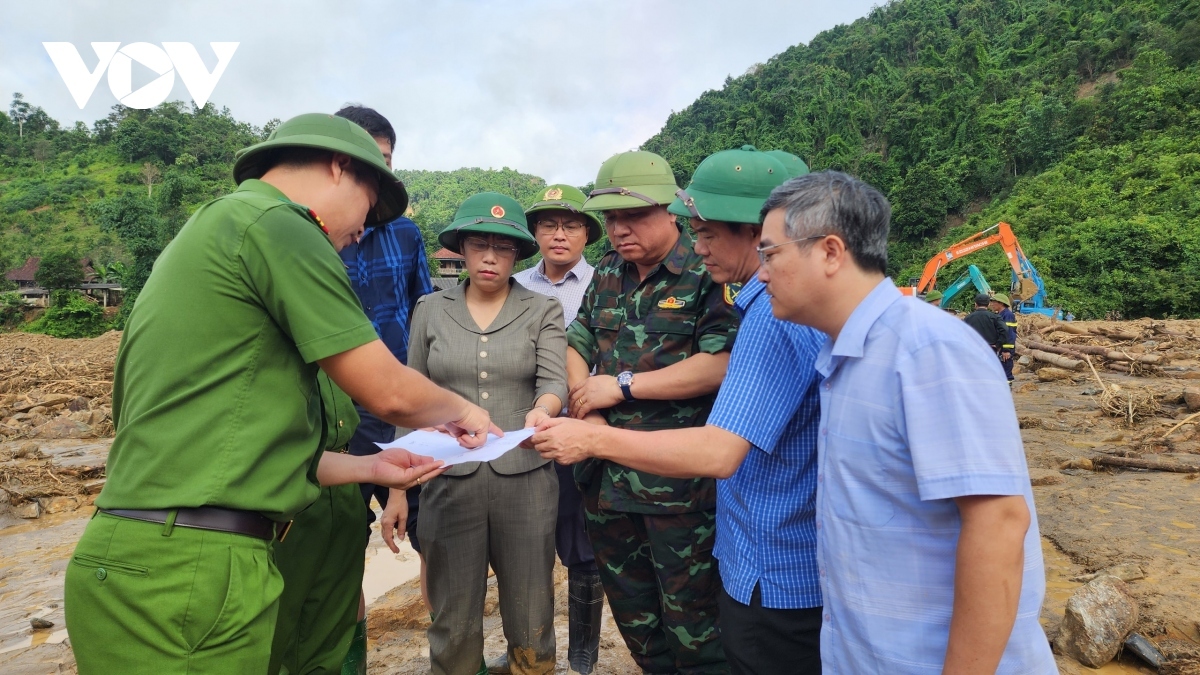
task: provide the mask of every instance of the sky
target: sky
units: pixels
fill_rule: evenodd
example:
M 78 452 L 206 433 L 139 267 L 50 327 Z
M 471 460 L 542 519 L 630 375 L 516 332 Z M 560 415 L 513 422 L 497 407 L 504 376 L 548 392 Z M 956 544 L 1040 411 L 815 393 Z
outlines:
M 866 15 L 880 0 L 608 0 L 601 2 L 558 0 L 293 1 L 215 0 L 201 2 L 40 0 L 36 2 L 6 2 L 0 33 L 0 99 L 18 91 L 65 125 L 102 119 L 117 102 L 104 76 L 82 110 L 77 106 L 41 42 L 73 42 L 89 70 L 98 64 L 89 42 L 191 42 L 210 71 L 218 61 L 208 42 L 239 42 L 210 99 L 217 107 L 228 107 L 236 118 L 256 125 L 306 112 L 334 111 L 347 101 L 372 106 L 388 117 L 397 130 L 395 168 L 445 170 L 467 166 L 515 169 L 554 181 L 581 185 L 591 181 L 604 158 L 635 148 L 660 130 L 671 112 L 682 110 L 703 93 L 793 45 L 808 42 L 819 32 Z M 133 91 L 157 77 L 135 62 Z M 176 76 L 170 99 L 191 100 L 181 78 Z

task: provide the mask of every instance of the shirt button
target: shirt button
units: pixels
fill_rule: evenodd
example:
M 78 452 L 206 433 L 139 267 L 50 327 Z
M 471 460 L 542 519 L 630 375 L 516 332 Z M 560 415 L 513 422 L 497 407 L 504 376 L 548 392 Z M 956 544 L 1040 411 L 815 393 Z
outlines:
M 486 343 L 488 342 L 488 338 L 485 334 L 485 336 L 481 336 L 480 341 L 484 343 Z
M 824 388 L 828 391 L 831 387 L 831 383 L 827 382 L 824 384 Z
M 816 525 L 816 529 L 820 530 L 822 527 L 820 522 L 817 522 Z
M 487 352 L 485 351 L 482 351 L 478 353 L 481 358 L 486 358 L 487 356 Z
M 489 376 L 488 375 L 486 371 L 482 371 L 480 374 L 480 378 L 483 379 L 485 379 Z
M 827 436 L 828 432 L 828 429 L 826 428 L 822 428 L 820 433 L 821 433 L 822 436 Z
M 827 613 L 826 612 L 823 616 L 824 621 L 828 622 L 831 621 L 831 615 Z
M 487 392 L 482 392 L 481 397 L 482 399 L 487 400 L 489 397 L 489 393 Z
M 343 420 L 338 420 L 338 426 L 339 428 L 343 427 Z
M 107 575 L 107 571 L 102 567 L 96 569 L 95 574 L 96 578 L 102 581 L 106 579 Z
M 823 476 L 822 474 L 818 474 L 817 479 L 818 483 L 823 483 Z

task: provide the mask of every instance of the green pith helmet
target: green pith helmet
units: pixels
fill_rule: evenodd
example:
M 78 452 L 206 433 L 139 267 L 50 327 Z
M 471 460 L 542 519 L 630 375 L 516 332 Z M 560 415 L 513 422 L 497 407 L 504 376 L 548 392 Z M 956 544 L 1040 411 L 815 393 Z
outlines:
M 458 209 L 452 222 L 439 234 L 438 241 L 446 249 L 461 254 L 460 236 L 464 234 L 499 235 L 512 238 L 518 246 L 518 259 L 528 258 L 539 251 L 538 243 L 530 233 L 524 213 L 519 203 L 510 197 L 494 192 L 482 192 L 467 198 Z
M 546 187 L 535 202 L 525 211 L 526 217 L 538 211 L 557 210 L 565 210 L 585 216 L 584 221 L 587 226 L 588 232 L 587 243 L 591 244 L 600 239 L 603 234 L 602 223 L 593 213 L 584 212 L 583 207 L 586 197 L 581 190 L 573 186 L 562 184 L 554 184 Z M 535 219 L 531 218 L 531 228 Z
M 631 151 L 615 155 L 604 162 L 598 171 L 595 187 L 583 205 L 583 211 L 592 212 L 637 208 L 656 205 L 667 205 L 673 200 L 678 189 L 672 170 L 665 159 L 654 153 L 643 151 Z
M 1011 307 L 1011 302 L 1009 296 L 1005 294 L 1001 293 L 996 293 L 992 298 L 992 300 L 1000 303 L 1006 306 Z
M 789 179 L 808 174 L 810 171 L 808 166 L 800 157 L 782 150 L 772 150 L 765 153 L 766 154 L 772 156 L 784 166 L 788 173 Z
M 761 222 L 761 210 L 771 191 L 789 178 L 786 170 L 780 162 L 750 145 L 744 145 L 740 149 L 718 152 L 703 160 L 696 169 L 687 189 L 677 191 L 677 198 L 668 206 L 668 211 L 676 215 L 698 219 L 734 223 L 757 224 Z
M 241 150 L 235 155 L 234 176 L 236 184 L 251 178 L 260 178 L 266 171 L 271 150 L 288 147 L 303 147 L 320 149 L 345 154 L 376 170 L 380 178 L 378 199 L 374 208 L 367 215 L 366 226 L 389 222 L 404 213 L 408 204 L 408 195 L 402 182 L 398 180 L 387 165 L 376 141 L 361 127 L 346 119 L 323 113 L 308 113 L 291 118 L 275 129 L 265 141 Z
M 931 290 L 925 294 L 924 299 L 926 302 L 930 302 L 939 301 L 943 298 L 943 292 L 936 290 Z

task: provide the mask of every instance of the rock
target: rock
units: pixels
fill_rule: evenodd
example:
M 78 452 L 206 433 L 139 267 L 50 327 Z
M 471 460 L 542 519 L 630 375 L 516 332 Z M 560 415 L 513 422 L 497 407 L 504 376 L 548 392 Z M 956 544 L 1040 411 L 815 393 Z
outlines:
M 1104 575 L 1077 589 L 1067 603 L 1066 612 L 1054 645 L 1059 652 L 1072 658 L 1089 667 L 1098 668 L 1109 662 L 1117 653 L 1138 620 L 1138 606 L 1131 596 L 1125 583 L 1113 576 Z
M 29 410 L 29 414 L 32 416 L 42 415 L 46 415 L 50 410 L 47 406 L 39 405 L 34 407 Z
M 57 496 L 48 498 L 42 498 L 38 500 L 42 507 L 44 513 L 49 514 L 53 514 L 74 511 L 79 507 L 79 502 L 75 497 L 67 496 Z
M 1074 458 L 1062 463 L 1059 468 L 1063 470 L 1070 469 L 1081 469 L 1090 471 L 1094 470 L 1094 464 L 1089 458 Z
M 1189 371 L 1184 373 L 1180 376 L 1182 380 L 1183 379 L 1200 379 L 1200 371 Z
M 1017 364 L 1023 367 L 1027 368 L 1031 366 L 1035 361 L 1029 355 L 1025 355 L 1018 358 Z
M 39 446 L 35 443 L 25 443 L 18 448 L 14 454 L 14 458 L 39 459 L 43 457 Z
M 1041 425 L 1041 419 L 1033 416 L 1021 416 L 1018 420 L 1020 429 L 1026 429 L 1039 428 Z
M 82 423 L 90 425 L 92 422 L 93 411 L 87 410 L 78 411 L 69 413 L 68 418 Z
M 39 617 L 35 617 L 30 619 L 31 628 L 35 630 L 43 630 L 51 628 L 56 624 L 46 619 Z
M 1135 563 L 1124 563 L 1122 564 L 1106 568 L 1094 573 L 1076 576 L 1071 578 L 1071 581 L 1083 582 L 1087 582 L 1104 575 L 1113 576 L 1127 582 L 1144 578 L 1144 572 L 1140 566 Z
M 1085 396 L 1090 396 L 1097 395 L 1103 393 L 1103 391 L 1101 388 L 1093 386 L 1094 387 L 1087 387 L 1082 390 L 1081 394 Z
M 41 508 L 39 502 L 35 500 L 20 505 L 13 508 L 14 515 L 20 518 L 27 519 L 35 519 L 41 516 Z
M 74 396 L 66 394 L 48 394 L 39 401 L 40 405 L 50 407 L 68 404 L 76 398 Z
M 1124 645 L 1128 650 L 1136 655 L 1152 667 L 1156 669 L 1161 668 L 1163 661 L 1162 655 L 1159 651 L 1152 643 L 1140 634 L 1134 633 L 1129 636 Z
M 67 408 L 73 412 L 88 410 L 90 409 L 90 399 L 81 396 L 74 399 L 67 404 Z
M 1199 410 L 1200 410 L 1200 388 L 1192 387 L 1186 387 L 1183 392 L 1183 399 L 1188 410 L 1193 412 Z
M 1030 481 L 1032 486 L 1046 486 L 1062 484 L 1065 480 L 1061 473 L 1056 470 L 1038 469 L 1029 468 Z
M 106 481 L 106 477 L 85 482 L 83 487 L 86 494 L 93 495 L 100 493 Z
M 1041 368 L 1037 372 L 1037 376 L 1039 380 L 1045 382 L 1061 380 L 1069 380 L 1073 378 L 1074 373 L 1065 369 L 1049 366 Z
M 94 432 L 90 425 L 67 417 L 60 417 L 39 426 L 35 429 L 36 435 L 41 438 L 52 439 L 61 439 L 72 438 L 77 439 L 94 437 Z

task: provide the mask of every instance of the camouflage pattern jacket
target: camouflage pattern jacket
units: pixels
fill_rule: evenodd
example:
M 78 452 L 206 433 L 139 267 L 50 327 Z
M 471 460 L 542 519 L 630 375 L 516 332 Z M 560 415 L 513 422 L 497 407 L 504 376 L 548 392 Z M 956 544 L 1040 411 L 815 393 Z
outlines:
M 667 367 L 698 353 L 718 353 L 732 349 L 739 318 L 733 306 L 733 290 L 713 282 L 700 257 L 693 252 L 691 237 L 682 233 L 674 249 L 642 282 L 635 266 L 610 250 L 600 261 L 576 319 L 568 328 L 568 344 L 601 374 L 614 376 L 627 369 L 635 374 Z M 715 508 L 715 482 L 710 479 L 671 479 L 632 469 L 610 462 L 589 461 L 576 466 L 576 480 L 585 486 L 600 479 L 600 509 L 655 514 L 686 513 Z M 603 412 L 609 425 L 628 429 L 647 430 L 700 426 L 706 422 L 716 394 L 689 399 L 669 401 L 645 400 L 623 402 Z

